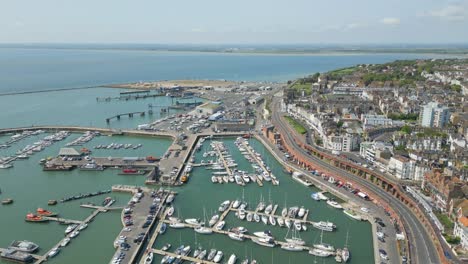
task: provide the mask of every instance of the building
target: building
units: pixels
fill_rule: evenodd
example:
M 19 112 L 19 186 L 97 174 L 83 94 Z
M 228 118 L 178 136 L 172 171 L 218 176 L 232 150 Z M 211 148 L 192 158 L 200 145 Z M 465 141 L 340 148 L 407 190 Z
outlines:
M 230 121 L 216 122 L 215 125 L 215 130 L 219 132 L 246 132 L 251 130 L 254 124 L 252 121 L 242 120 L 238 121 Z
M 456 219 L 453 232 L 453 235 L 460 238 L 460 244 L 466 251 L 468 248 L 468 200 L 464 199 L 458 207 L 455 212 L 456 216 Z
M 390 161 L 387 168 L 388 168 L 388 172 L 392 173 L 396 178 L 406 180 L 414 180 L 415 161 L 411 160 L 408 158 L 401 156 L 393 156 L 395 157 L 391 157 Z
M 422 126 L 425 127 L 434 127 L 441 128 L 445 126 L 448 122 L 450 118 L 451 113 L 449 108 L 445 106 L 442 106 L 436 102 L 431 102 L 426 105 L 422 106 L 422 109 L 420 113 L 420 121 Z
M 200 105 L 196 107 L 195 111 L 197 114 L 209 116 L 210 115 L 212 115 L 217 112 L 222 110 L 223 108 L 223 106 L 221 102 L 213 101 L 215 102 L 207 102 Z
M 382 142 L 362 142 L 360 145 L 360 156 L 361 156 L 365 159 L 371 162 L 375 162 L 377 158 L 386 158 L 390 156 L 392 154 L 390 153 L 393 149 L 393 145 Z M 386 153 L 386 156 L 381 154 Z
M 255 97 L 251 98 L 248 100 L 249 104 L 254 105 L 261 104 L 264 100 L 265 99 L 261 96 L 253 96 Z
M 393 124 L 393 120 L 386 117 L 387 116 L 381 115 L 375 115 L 365 114 L 361 116 L 361 120 L 363 125 L 363 129 L 371 128 L 372 127 L 385 126 L 389 126 Z
M 433 206 L 438 210 L 444 212 L 450 212 L 453 208 L 453 199 L 462 199 L 468 197 L 468 191 L 467 184 L 461 181 L 456 177 L 449 176 L 443 173 L 439 170 L 434 169 L 425 173 L 424 179 L 422 183 L 422 188 L 429 192 L 433 202 Z

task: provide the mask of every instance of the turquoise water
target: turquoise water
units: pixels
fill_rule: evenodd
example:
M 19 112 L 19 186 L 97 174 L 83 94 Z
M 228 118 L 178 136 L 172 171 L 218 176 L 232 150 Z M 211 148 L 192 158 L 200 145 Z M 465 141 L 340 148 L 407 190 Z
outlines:
M 337 226 L 337 232 L 324 232 L 324 241 L 342 249 L 349 231 L 349 247 L 353 257 L 349 263 L 357 263 L 361 264 L 374 263 L 371 227 L 368 222 L 358 222 L 347 217 L 340 211 L 327 206 L 325 202 L 316 202 L 310 198 L 310 193 L 318 190 L 314 188 L 308 188 L 294 181 L 284 172 L 282 167 L 266 149 L 257 140 L 251 140 L 251 145 L 263 156 L 264 160 L 272 169 L 273 174 L 280 180 L 280 186 L 273 186 L 267 182 L 262 188 L 255 184 L 249 184 L 245 187 L 241 187 L 235 184 L 211 184 L 211 171 L 201 167 L 194 168 L 188 184 L 180 189 L 175 202 L 176 214 L 182 218 L 203 218 L 203 210 L 207 211 L 208 219 L 217 212 L 218 205 L 225 200 L 231 200 L 240 199 L 243 194 L 251 209 L 255 208 L 261 196 L 268 202 L 270 195 L 272 201 L 279 205 L 278 214 L 286 203 L 288 207 L 295 206 L 304 206 L 310 210 L 308 219 L 314 221 L 333 221 Z M 227 236 L 218 234 L 206 235 L 197 234 L 191 229 L 180 230 L 168 228 L 168 232 L 158 238 L 154 246 L 156 248 L 161 248 L 164 244 L 169 243 L 176 247 L 181 244 L 189 245 L 193 248 L 200 246 L 204 248 L 216 248 L 223 251 L 228 256 L 233 253 L 240 257 L 252 257 L 261 263 L 313 263 L 314 257 L 305 252 L 288 252 L 277 247 L 273 249 L 260 246 L 248 240 L 241 242 L 232 240 Z M 237 226 L 244 226 L 251 232 L 270 230 L 277 239 L 283 241 L 288 229 L 278 227 L 266 226 L 261 223 L 251 223 L 239 220 L 232 212 L 226 219 L 225 229 Z M 234 144 L 234 138 L 223 140 L 236 161 L 239 165 L 239 169 L 252 171 L 250 164 L 242 155 Z M 309 225 L 308 231 L 299 233 L 308 246 L 319 241 L 320 232 Z M 336 263 L 332 257 L 323 260 L 318 258 L 319 263 Z M 202 158 L 203 151 L 196 153 L 196 163 L 208 158 Z M 209 141 L 205 141 L 203 149 L 208 149 Z M 159 264 L 160 257 L 157 260 Z
M 0 49 L 0 93 L 19 91 L 33 91 L 57 88 L 68 88 L 99 85 L 112 83 L 131 82 L 150 80 L 183 79 L 216 79 L 239 80 L 272 81 L 284 81 L 310 74 L 363 63 L 381 63 L 401 59 L 427 58 L 429 55 L 412 54 L 308 55 L 269 55 L 247 54 L 232 54 L 189 52 L 164 52 L 129 50 L 81 50 L 4 48 Z

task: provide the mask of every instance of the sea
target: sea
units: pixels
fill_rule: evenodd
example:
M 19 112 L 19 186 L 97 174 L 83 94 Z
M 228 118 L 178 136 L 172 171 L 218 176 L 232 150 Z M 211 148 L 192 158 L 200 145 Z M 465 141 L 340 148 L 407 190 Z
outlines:
M 140 50 L 113 50 L 25 48 L 0 48 L 0 94 L 68 88 L 73 90 L 0 96 L 0 128 L 46 125 L 72 125 L 94 127 L 125 128 L 135 128 L 138 124 L 151 122 L 163 116 L 157 112 L 151 116 L 124 118 L 107 123 L 104 119 L 118 113 L 136 111 L 146 111 L 149 104 L 165 107 L 172 103 L 169 97 L 160 97 L 136 101 L 97 102 L 96 97 L 118 96 L 120 90 L 96 86 L 126 82 L 178 79 L 218 79 L 275 82 L 282 82 L 313 73 L 365 63 L 382 63 L 400 59 L 430 58 L 430 55 L 412 54 L 307 55 L 237 54 L 191 52 L 167 52 Z M 73 134 L 70 138 L 55 144 L 25 160 L 16 161 L 12 169 L 0 170 L 0 200 L 9 197 L 15 199 L 12 205 L 0 205 L 0 248 L 5 248 L 14 240 L 29 240 L 38 243 L 41 248 L 38 254 L 43 254 L 62 238 L 65 227 L 54 222 L 42 224 L 24 222 L 24 216 L 40 207 L 59 212 L 61 217 L 72 219 L 83 219 L 92 212 L 88 209 L 80 208 L 79 204 L 85 202 L 101 203 L 103 196 L 51 206 L 46 205 L 48 200 L 108 189 L 114 184 L 142 185 L 145 180 L 140 176 L 121 176 L 114 170 L 99 172 L 86 171 L 56 172 L 42 171 L 38 163 L 40 159 L 56 155 L 62 146 L 81 135 Z M 310 220 L 328 220 L 337 223 L 338 231 L 324 236 L 324 241 L 339 247 L 346 245 L 345 238 L 349 233 L 348 245 L 352 253 L 351 263 L 373 263 L 372 234 L 370 224 L 352 220 L 322 203 L 317 203 L 310 198 L 311 189 L 291 180 L 280 165 L 259 142 L 252 140 L 251 145 L 264 157 L 267 164 L 281 181 L 280 186 L 249 186 L 244 189 L 234 185 L 212 185 L 209 172 L 202 168 L 195 168 L 187 185 L 176 189 L 179 193 L 175 202 L 177 214 L 181 217 L 203 218 L 203 211 L 214 213 L 220 202 L 244 197 L 252 207 L 262 198 L 283 206 L 304 206 L 310 210 Z M 121 227 L 120 212 L 101 213 L 88 227 L 53 259 L 49 263 L 108 263 L 114 253 L 113 242 Z M 193 247 L 216 248 L 243 258 L 255 258 L 261 263 L 311 263 L 314 259 L 306 253 L 285 252 L 280 249 L 263 248 L 248 242 L 235 242 L 221 235 L 198 236 L 191 230 L 170 230 L 153 246 L 159 248 L 165 243 L 189 245 Z M 172 142 L 165 138 L 113 137 L 101 136 L 82 146 L 93 150 L 96 144 L 124 143 L 143 144 L 139 150 L 96 150 L 95 156 L 163 156 Z M 0 156 L 8 156 L 46 136 L 42 134 L 16 142 L 8 149 L 0 150 Z M 233 144 L 234 138 L 223 139 L 242 169 L 251 170 L 250 166 Z M 252 231 L 262 231 L 264 225 L 246 224 L 230 216 L 227 226 L 244 225 Z M 320 232 L 311 228 L 301 236 L 310 244 L 319 240 Z M 129 199 L 129 195 L 112 193 L 117 205 L 125 205 Z M 279 238 L 286 236 L 286 229 L 272 228 Z M 0 135 L 0 143 L 6 142 L 12 135 Z M 196 160 L 200 163 L 202 151 L 197 154 Z M 330 257 L 322 263 L 335 263 Z M 205 142 L 203 149 L 208 149 L 210 142 Z M 88 89 L 78 89 L 85 87 L 97 87 Z

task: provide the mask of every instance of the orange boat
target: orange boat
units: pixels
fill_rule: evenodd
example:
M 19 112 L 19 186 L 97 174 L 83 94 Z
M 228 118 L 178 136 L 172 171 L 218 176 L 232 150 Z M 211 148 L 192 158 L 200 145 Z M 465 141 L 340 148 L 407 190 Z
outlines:
M 37 210 L 37 214 L 41 216 L 47 216 L 49 217 L 56 216 L 59 214 L 57 213 L 56 213 L 46 210 L 42 208 L 38 208 Z
M 146 158 L 147 162 L 152 163 L 160 160 L 159 158 L 151 156 L 147 156 Z
M 36 215 L 32 213 L 30 213 L 26 215 L 25 221 L 32 222 L 45 222 L 49 220 L 43 218 L 42 216 Z

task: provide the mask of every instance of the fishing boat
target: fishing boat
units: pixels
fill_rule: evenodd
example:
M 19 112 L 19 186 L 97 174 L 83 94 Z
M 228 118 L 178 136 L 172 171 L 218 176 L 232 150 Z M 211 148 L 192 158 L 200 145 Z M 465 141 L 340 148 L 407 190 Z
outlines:
M 361 216 L 356 213 L 355 211 L 349 209 L 347 210 L 342 211 L 345 213 L 343 214 L 345 214 L 353 219 L 360 221 L 363 220 Z
M 314 248 L 326 251 L 330 251 L 331 252 L 335 251 L 335 249 L 332 245 L 325 243 L 323 243 L 323 230 L 322 230 L 320 238 L 320 243 L 314 244 L 313 245 Z
M 312 225 L 316 228 L 320 230 L 331 232 L 332 230 L 333 232 L 336 227 L 332 222 L 319 221 L 321 222 L 314 222 Z
M 334 200 L 331 200 L 331 199 L 326 202 L 326 203 L 334 208 L 338 209 L 342 209 L 343 208 L 339 203 Z
M 68 237 L 67 237 L 65 238 L 64 238 L 60 245 L 62 247 L 64 247 L 68 245 L 68 243 L 72 240 Z
M 38 208 L 37 210 L 37 214 L 43 216 L 51 217 L 56 216 L 59 214 L 57 213 L 56 213 L 46 210 L 42 208 Z
M 44 218 L 41 216 L 30 213 L 26 215 L 25 221 L 30 222 L 46 222 L 50 220 Z

